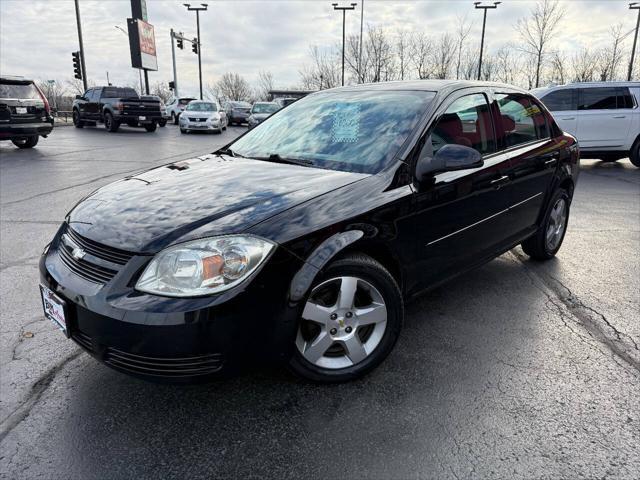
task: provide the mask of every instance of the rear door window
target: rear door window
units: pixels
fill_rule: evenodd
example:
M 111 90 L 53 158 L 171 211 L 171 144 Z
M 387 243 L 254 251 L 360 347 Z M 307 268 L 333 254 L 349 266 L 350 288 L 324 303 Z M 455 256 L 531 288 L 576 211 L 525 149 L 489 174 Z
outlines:
M 457 144 L 473 148 L 482 154 L 487 154 L 495 152 L 495 135 L 489 107 L 486 97 L 482 94 L 472 94 L 460 98 L 454 101 L 447 109 L 433 129 L 431 135 L 434 154 L 445 144 Z
M 504 138 L 506 148 L 550 137 L 545 116 L 541 109 L 529 96 L 519 93 L 511 93 L 507 94 L 496 94 L 495 96 L 500 112 L 500 116 Z
M 617 90 L 617 96 L 616 105 L 617 109 L 634 108 L 634 102 L 633 97 L 629 89 L 625 87 L 619 87 Z
M 541 98 L 542 101 L 550 111 L 566 111 L 577 110 L 577 89 L 561 89 L 559 90 L 553 91 Z
M 39 99 L 41 98 L 36 88 L 33 83 L 3 82 L 0 85 L 0 98 L 13 99 Z
M 581 99 L 578 108 L 580 110 L 609 110 L 617 108 L 617 89 L 612 87 L 606 87 L 602 88 L 589 88 L 581 89 Z

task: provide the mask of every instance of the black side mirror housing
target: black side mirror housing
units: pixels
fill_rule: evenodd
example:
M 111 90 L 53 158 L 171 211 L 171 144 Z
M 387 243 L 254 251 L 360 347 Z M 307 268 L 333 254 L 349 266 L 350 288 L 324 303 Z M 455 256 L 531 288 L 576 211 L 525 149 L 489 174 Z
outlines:
M 81 95 L 77 95 L 76 94 L 75 99 L 79 100 L 83 100 L 85 98 Z
M 450 171 L 454 171 L 481 167 L 483 164 L 482 156 L 477 150 L 463 145 L 453 144 L 446 144 L 440 148 L 434 156 L 424 156 L 419 159 L 416 166 L 416 177 L 418 181 L 424 181 L 435 174 Z

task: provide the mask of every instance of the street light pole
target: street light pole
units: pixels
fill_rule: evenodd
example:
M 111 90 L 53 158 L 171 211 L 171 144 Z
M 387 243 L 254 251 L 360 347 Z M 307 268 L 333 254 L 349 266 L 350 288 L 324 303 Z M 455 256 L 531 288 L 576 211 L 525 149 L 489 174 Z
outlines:
M 201 101 L 203 98 L 202 76 L 201 61 L 201 40 L 200 35 L 199 12 L 202 11 L 207 11 L 208 5 L 204 3 L 201 4 L 201 7 L 192 7 L 188 4 L 185 3 L 184 6 L 186 6 L 188 11 L 196 11 L 197 27 L 197 37 L 198 55 L 199 77 L 200 99 Z
M 171 34 L 172 56 L 173 75 L 174 79 L 174 95 L 177 99 L 179 96 L 178 90 L 177 73 L 176 66 L 175 43 L 175 34 L 173 30 L 174 29 L 171 29 L 170 34 Z
M 484 42 L 487 13 L 487 9 L 495 9 L 502 2 L 498 1 L 493 3 L 493 5 L 482 5 L 482 2 L 474 2 L 475 8 L 484 10 L 483 15 L 483 21 L 481 41 L 479 60 L 478 71 L 477 76 L 477 80 L 481 80 L 481 72 L 483 56 Z
M 364 77 L 362 74 L 362 58 L 363 36 L 363 29 L 364 7 L 364 1 L 366 0 L 361 0 L 361 18 L 360 31 L 359 48 L 358 71 L 359 79 L 359 83 L 364 82 Z
M 341 83 L 343 87 L 344 85 L 345 58 L 345 38 L 346 10 L 354 10 L 357 4 L 352 2 L 350 6 L 341 6 L 337 3 L 333 3 L 334 10 L 338 10 L 342 11 L 343 15 L 342 38 L 342 79 Z
M 141 69 L 138 69 L 139 74 L 140 92 L 141 96 L 144 91 L 143 88 L 142 73 Z M 114 26 L 114 27 L 119 30 L 128 37 L 128 32 L 126 31 L 121 27 L 117 25 Z
M 83 43 L 81 24 L 79 5 L 79 0 L 75 0 L 75 9 L 77 24 L 77 28 L 79 40 L 79 48 L 80 56 L 82 71 L 82 77 L 84 89 L 86 92 L 88 88 L 87 81 L 87 76 Z
M 629 4 L 629 9 L 634 9 L 638 10 L 637 22 L 636 25 L 633 45 L 630 60 L 627 80 L 630 81 L 632 77 L 633 71 L 633 67 L 634 59 L 638 37 L 638 35 L 640 28 L 640 2 L 633 2 Z

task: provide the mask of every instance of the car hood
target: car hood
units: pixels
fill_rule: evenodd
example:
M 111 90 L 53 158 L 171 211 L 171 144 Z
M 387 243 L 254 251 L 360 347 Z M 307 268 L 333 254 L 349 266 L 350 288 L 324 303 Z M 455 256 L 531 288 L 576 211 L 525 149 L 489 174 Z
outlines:
M 202 111 L 186 110 L 182 113 L 184 113 L 186 117 L 203 118 L 209 118 L 213 116 L 219 116 L 218 112 L 210 111 Z
M 197 238 L 241 232 L 283 211 L 310 199 L 364 178 L 368 175 L 224 156 L 207 155 L 156 168 L 128 177 L 99 189 L 84 199 L 69 213 L 68 222 L 75 231 L 89 239 L 109 246 L 140 253 L 154 253 L 169 245 Z

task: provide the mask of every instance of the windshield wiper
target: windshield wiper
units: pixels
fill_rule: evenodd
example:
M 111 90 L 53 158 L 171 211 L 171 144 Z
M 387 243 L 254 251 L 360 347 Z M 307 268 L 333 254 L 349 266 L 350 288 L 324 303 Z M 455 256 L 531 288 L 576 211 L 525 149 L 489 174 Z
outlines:
M 247 158 L 247 157 L 237 153 L 230 148 L 225 148 L 217 151 L 215 153 L 219 155 L 227 155 L 233 157 Z
M 310 160 L 304 159 L 299 159 L 293 158 L 283 157 L 278 154 L 272 154 L 267 157 L 251 157 L 259 160 L 268 161 L 276 163 L 289 164 L 303 166 L 313 166 L 314 162 Z

